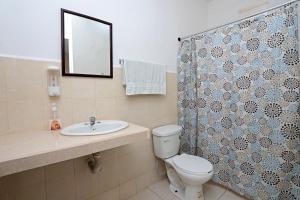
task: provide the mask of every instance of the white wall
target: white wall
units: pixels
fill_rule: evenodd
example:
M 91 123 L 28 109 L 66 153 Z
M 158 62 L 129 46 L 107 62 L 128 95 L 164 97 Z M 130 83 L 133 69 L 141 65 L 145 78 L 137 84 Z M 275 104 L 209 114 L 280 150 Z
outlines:
M 28 0 L 24 1 L 18 0 L 0 0 L 0 54 L 41 59 L 60 60 L 60 8 L 64 8 L 105 20 L 113 23 L 114 65 L 118 65 L 118 59 L 123 57 L 147 61 L 151 61 L 168 65 L 168 71 L 176 71 L 177 37 L 186 35 L 197 32 L 205 28 L 206 16 L 206 0 L 56 0 L 46 1 Z
M 208 1 L 207 10 L 208 14 L 207 23 L 207 29 L 221 25 L 255 14 L 260 12 L 291 1 L 292 0 L 210 0 Z

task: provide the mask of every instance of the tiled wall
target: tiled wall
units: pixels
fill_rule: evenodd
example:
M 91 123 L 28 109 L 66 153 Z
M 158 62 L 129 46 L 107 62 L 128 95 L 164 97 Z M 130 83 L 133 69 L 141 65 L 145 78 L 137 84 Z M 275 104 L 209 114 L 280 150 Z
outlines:
M 98 119 L 120 119 L 151 128 L 170 123 L 177 123 L 176 73 L 167 73 L 167 96 L 158 95 L 126 96 L 125 91 L 121 83 L 121 72 L 120 68 L 114 69 L 114 79 L 76 78 L 62 77 L 60 81 L 62 95 L 58 98 L 48 98 L 47 93 L 47 74 L 46 69 L 49 64 L 58 64 L 39 61 L 5 58 L 0 58 L 0 134 L 11 134 L 11 132 L 20 132 L 27 129 L 35 129 L 39 130 L 46 129 L 51 115 L 50 104 L 55 101 L 58 105 L 59 113 L 63 126 L 87 120 L 89 116 L 96 115 Z M 86 157 L 79 158 L 0 178 L 0 199 L 45 200 L 64 200 L 107 199 L 111 200 L 120 199 L 126 199 L 153 182 L 161 178 L 163 173 L 163 165 L 155 159 L 151 140 L 147 140 L 103 152 L 103 171 L 98 174 L 91 174 L 86 164 Z

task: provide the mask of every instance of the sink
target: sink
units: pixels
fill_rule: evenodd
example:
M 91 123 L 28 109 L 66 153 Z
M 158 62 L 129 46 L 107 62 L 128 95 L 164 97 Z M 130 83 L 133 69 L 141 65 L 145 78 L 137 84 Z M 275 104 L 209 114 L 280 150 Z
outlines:
M 112 133 L 128 127 L 128 123 L 123 121 L 113 120 L 99 120 L 101 121 L 96 121 L 94 125 L 92 127 L 89 122 L 80 123 L 69 126 L 63 129 L 61 132 L 62 135 L 73 136 L 87 136 L 100 135 Z

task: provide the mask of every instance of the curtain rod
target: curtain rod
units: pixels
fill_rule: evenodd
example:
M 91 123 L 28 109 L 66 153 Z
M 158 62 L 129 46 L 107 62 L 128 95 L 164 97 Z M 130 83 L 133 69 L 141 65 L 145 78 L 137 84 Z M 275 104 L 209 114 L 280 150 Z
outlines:
M 249 18 L 253 17 L 260 14 L 274 10 L 286 5 L 294 3 L 300 0 L 292 0 L 292 1 L 285 3 L 263 11 L 257 13 L 244 18 L 233 21 L 219 26 L 214 27 L 204 31 L 189 35 L 182 37 L 178 37 L 178 39 L 179 43 L 182 39 L 184 39 L 200 34 L 211 31 L 212 30 L 226 26 L 230 24 L 235 23 L 240 21 L 245 20 Z

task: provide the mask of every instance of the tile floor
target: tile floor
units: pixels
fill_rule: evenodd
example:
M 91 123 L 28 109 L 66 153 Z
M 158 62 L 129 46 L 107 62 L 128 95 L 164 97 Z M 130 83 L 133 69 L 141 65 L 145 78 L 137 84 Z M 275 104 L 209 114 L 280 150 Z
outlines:
M 168 187 L 169 187 L 168 179 L 164 179 L 150 186 L 144 190 L 140 192 L 128 200 L 180 200 L 179 198 L 172 194 Z M 239 196 L 222 187 L 221 187 L 210 182 L 204 185 L 204 192 L 205 200 L 246 200 L 246 199 Z

